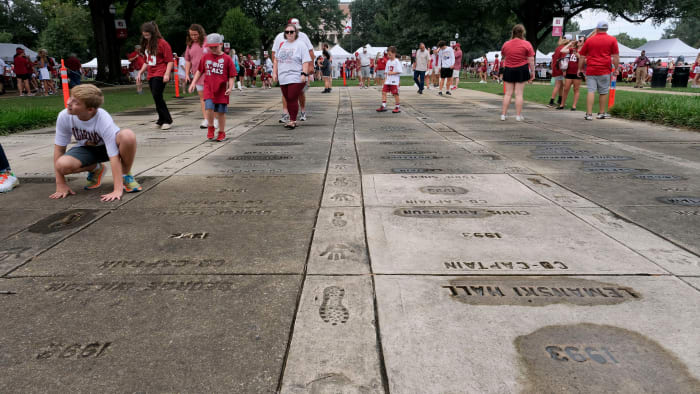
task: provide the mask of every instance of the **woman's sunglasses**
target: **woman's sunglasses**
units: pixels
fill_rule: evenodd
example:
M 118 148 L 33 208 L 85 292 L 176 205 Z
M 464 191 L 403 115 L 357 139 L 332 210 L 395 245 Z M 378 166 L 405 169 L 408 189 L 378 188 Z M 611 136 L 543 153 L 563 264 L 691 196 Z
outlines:
M 294 31 L 285 31 L 285 34 L 293 34 L 296 32 Z

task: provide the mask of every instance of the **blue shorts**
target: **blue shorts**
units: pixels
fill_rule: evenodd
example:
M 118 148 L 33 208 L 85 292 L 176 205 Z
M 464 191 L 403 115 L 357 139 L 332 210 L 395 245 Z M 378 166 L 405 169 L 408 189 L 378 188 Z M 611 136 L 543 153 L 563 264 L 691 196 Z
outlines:
M 214 112 L 221 113 L 227 113 L 227 104 L 220 103 L 218 104 L 214 104 L 212 99 L 206 99 L 205 102 L 205 109 L 208 110 L 214 110 Z

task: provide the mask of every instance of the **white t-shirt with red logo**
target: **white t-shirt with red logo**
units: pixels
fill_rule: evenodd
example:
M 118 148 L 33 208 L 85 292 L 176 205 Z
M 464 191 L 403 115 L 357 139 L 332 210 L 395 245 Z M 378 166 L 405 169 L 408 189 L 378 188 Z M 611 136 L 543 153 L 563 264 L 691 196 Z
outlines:
M 119 155 L 119 151 L 116 141 L 116 137 L 120 130 L 111 117 L 108 112 L 99 107 L 96 113 L 90 120 L 82 121 L 75 115 L 69 115 L 67 108 L 60 112 L 58 116 L 56 126 L 55 145 L 65 147 L 71 142 L 71 137 L 74 137 L 78 146 L 105 146 L 109 157 L 113 157 Z
M 400 75 L 403 71 L 402 64 L 397 58 L 393 60 L 387 60 L 386 67 L 386 76 L 385 85 L 394 85 L 398 86 L 400 83 Z M 398 72 L 398 74 L 389 75 L 389 72 Z
M 229 104 L 229 96 L 225 94 L 227 87 L 227 83 L 229 79 L 235 77 L 237 74 L 232 58 L 224 53 L 217 55 L 210 52 L 203 55 L 199 64 L 199 72 L 203 75 L 204 81 L 203 99 L 212 99 L 214 104 Z
M 311 62 L 307 44 L 298 39 L 293 42 L 284 41 L 281 45 L 276 55 L 278 79 L 280 85 L 286 85 L 294 83 L 301 83 L 301 73 L 303 70 L 303 64 L 307 62 Z

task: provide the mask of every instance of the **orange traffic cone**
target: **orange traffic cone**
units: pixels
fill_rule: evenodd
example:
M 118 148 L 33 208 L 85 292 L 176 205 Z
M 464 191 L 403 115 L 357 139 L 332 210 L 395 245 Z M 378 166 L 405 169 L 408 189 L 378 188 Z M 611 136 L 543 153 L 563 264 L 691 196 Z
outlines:
M 179 72 L 178 63 L 178 59 L 177 54 L 173 53 L 174 59 L 174 71 L 175 91 L 175 98 L 181 98 L 179 92 L 179 75 L 178 70 Z
M 61 64 L 60 71 L 62 84 L 62 88 L 64 101 L 64 105 L 67 109 L 67 104 L 70 97 L 69 84 L 69 82 L 67 74 L 67 70 L 65 67 L 64 61 L 65 60 L 61 59 Z

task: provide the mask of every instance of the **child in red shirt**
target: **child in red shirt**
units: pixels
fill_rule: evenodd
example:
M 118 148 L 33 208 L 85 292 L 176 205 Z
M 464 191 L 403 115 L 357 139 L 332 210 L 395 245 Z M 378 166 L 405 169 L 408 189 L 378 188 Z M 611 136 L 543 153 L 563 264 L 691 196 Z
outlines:
M 231 57 L 226 55 L 222 50 L 223 44 L 223 36 L 216 33 L 207 35 L 206 46 L 210 48 L 210 52 L 203 55 L 196 73 L 189 87 L 189 92 L 192 93 L 200 77 L 204 76 L 204 91 L 202 96 L 205 101 L 205 108 L 208 125 L 207 139 L 214 140 L 214 111 L 216 114 L 219 126 L 219 131 L 215 141 L 221 142 L 225 140 L 225 117 L 229 100 L 230 93 L 234 86 L 235 79 L 237 72 Z

